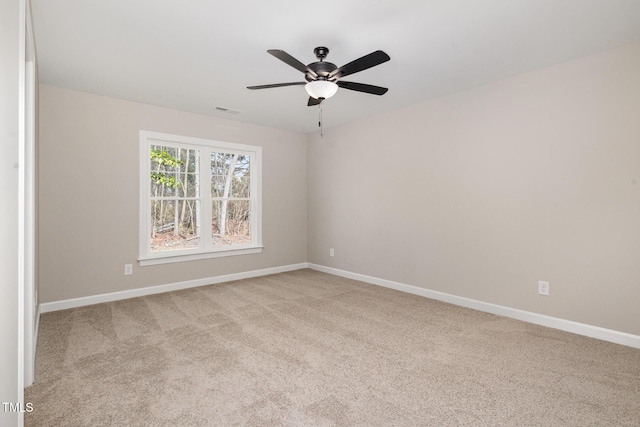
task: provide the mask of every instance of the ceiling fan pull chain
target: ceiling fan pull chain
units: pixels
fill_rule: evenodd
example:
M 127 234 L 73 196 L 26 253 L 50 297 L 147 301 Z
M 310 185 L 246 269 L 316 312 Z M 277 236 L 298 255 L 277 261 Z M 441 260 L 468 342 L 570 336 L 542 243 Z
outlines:
M 319 120 L 318 125 L 320 128 L 320 132 L 321 138 L 323 138 L 323 134 L 322 119 L 322 102 L 320 102 L 319 107 Z

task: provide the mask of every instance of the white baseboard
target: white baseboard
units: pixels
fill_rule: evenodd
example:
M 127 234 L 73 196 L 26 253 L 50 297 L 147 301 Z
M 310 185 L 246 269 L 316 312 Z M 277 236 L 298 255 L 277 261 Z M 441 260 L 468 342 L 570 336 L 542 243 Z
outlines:
M 307 268 L 309 263 L 299 263 L 290 265 L 243 272 L 198 279 L 161 285 L 103 294 L 77 298 L 45 303 L 40 304 L 40 313 L 45 313 L 101 303 L 114 301 L 149 295 L 226 282 L 262 276 Z
M 640 348 L 640 336 L 581 323 L 512 308 L 462 297 L 383 279 L 310 263 L 308 263 L 308 268 L 327 273 L 409 293 L 481 311 L 569 332 L 602 340 L 635 348 Z
M 39 304 L 39 314 L 55 311 L 155 294 L 225 282 L 250 278 L 307 268 L 388 288 L 481 311 L 594 338 L 635 348 L 640 348 L 640 336 L 595 326 L 521 310 L 480 301 L 397 282 L 306 262 L 296 264 L 211 277 L 117 292 Z

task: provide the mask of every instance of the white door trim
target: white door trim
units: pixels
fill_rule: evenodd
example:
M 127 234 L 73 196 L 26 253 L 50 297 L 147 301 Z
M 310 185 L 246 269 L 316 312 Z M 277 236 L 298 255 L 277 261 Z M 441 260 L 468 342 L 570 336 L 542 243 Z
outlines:
M 36 308 L 35 281 L 35 172 L 36 98 L 36 57 L 30 5 L 28 0 L 22 0 L 21 5 L 21 13 L 24 17 L 23 34 L 21 30 L 20 47 L 21 56 L 20 64 L 19 105 L 20 113 L 19 158 L 19 292 L 21 296 L 20 305 L 23 311 L 19 314 L 21 322 L 19 335 L 19 360 L 23 360 L 22 373 L 23 381 L 21 388 L 31 385 L 34 379 L 36 320 L 38 312 Z

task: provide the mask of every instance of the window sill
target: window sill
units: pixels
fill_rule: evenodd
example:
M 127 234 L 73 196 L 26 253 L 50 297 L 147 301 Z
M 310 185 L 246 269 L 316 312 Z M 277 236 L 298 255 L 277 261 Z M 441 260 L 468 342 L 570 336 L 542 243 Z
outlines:
M 214 258 L 261 253 L 264 247 L 262 246 L 245 247 L 212 251 L 211 252 L 183 253 L 179 254 L 175 253 L 158 253 L 150 256 L 140 257 L 138 260 L 141 267 L 146 266 L 173 263 Z

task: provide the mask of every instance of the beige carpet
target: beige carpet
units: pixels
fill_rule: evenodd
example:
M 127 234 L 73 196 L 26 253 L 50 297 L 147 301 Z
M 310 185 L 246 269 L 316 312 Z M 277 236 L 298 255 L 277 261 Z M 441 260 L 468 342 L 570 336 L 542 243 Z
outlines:
M 524 323 L 310 270 L 292 272 L 44 314 L 41 319 L 36 365 L 36 383 L 25 391 L 25 400 L 34 404 L 35 412 L 25 414 L 26 426 L 461 426 L 640 426 L 640 350 Z

